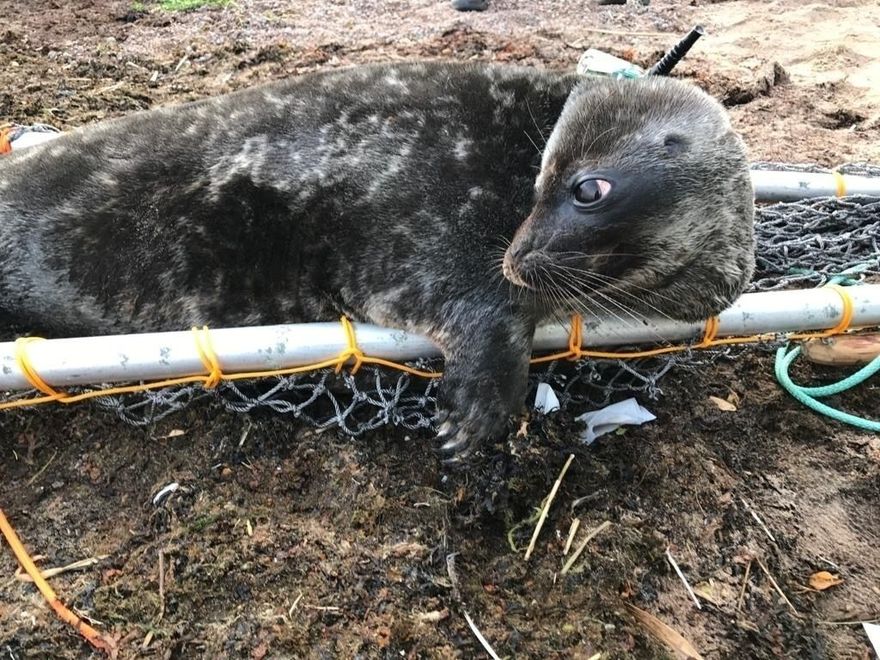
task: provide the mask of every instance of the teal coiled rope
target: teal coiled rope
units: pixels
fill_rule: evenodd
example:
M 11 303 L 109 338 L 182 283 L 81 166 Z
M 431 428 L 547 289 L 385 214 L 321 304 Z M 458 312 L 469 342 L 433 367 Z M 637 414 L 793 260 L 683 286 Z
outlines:
M 811 409 L 832 419 L 867 431 L 880 432 L 880 421 L 871 420 L 839 410 L 821 402 L 816 399 L 841 393 L 864 382 L 880 370 L 880 356 L 876 357 L 868 364 L 846 378 L 830 385 L 814 387 L 801 386 L 793 382 L 789 374 L 789 368 L 801 352 L 801 347 L 791 347 L 787 344 L 777 349 L 775 363 L 775 375 L 782 387 L 798 401 Z M 829 283 L 840 284 L 852 284 L 856 282 L 844 275 L 859 271 L 859 266 L 844 272 L 841 276 L 833 278 Z
M 801 347 L 782 346 L 776 351 L 775 372 L 778 381 L 792 396 L 804 405 L 835 420 L 869 431 L 880 432 L 880 421 L 871 420 L 838 410 L 816 399 L 840 393 L 862 383 L 880 370 L 880 355 L 855 373 L 844 379 L 830 385 L 817 387 L 809 387 L 801 386 L 793 382 L 788 372 L 790 366 L 801 352 Z

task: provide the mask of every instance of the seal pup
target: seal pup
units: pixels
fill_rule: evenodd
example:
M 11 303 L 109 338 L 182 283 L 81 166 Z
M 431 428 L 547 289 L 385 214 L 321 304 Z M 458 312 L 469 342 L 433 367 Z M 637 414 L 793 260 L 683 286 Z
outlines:
M 524 402 L 532 335 L 538 322 L 561 312 L 616 313 L 623 322 L 651 313 L 692 321 L 718 313 L 739 295 L 753 269 L 753 201 L 744 148 L 719 104 L 694 86 L 671 79 L 614 80 L 504 66 L 450 63 L 416 63 L 370 66 L 316 73 L 211 99 L 139 113 L 76 130 L 53 141 L 0 158 L 0 316 L 36 332 L 71 335 L 172 330 L 205 324 L 215 327 L 349 318 L 426 334 L 441 348 L 447 361 L 437 408 L 442 451 L 453 461 L 462 460 L 484 440 L 497 437 Z

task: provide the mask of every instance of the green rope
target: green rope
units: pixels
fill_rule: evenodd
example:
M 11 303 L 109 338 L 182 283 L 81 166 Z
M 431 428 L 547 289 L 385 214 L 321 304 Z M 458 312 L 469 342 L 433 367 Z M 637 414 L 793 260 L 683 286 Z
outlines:
M 862 383 L 880 370 L 880 355 L 855 373 L 836 383 L 820 387 L 804 387 L 793 382 L 788 372 L 790 366 L 801 352 L 800 346 L 790 349 L 788 345 L 778 348 L 776 355 L 775 372 L 777 379 L 786 391 L 801 403 L 815 411 L 841 422 L 869 431 L 880 432 L 880 421 L 871 420 L 838 410 L 819 401 L 816 399 L 842 392 Z
M 787 344 L 777 349 L 775 363 L 775 375 L 782 387 L 798 401 L 809 408 L 832 419 L 869 431 L 880 432 L 880 421 L 875 421 L 841 411 L 817 400 L 824 397 L 842 393 L 864 382 L 880 370 L 880 355 L 850 376 L 830 385 L 814 387 L 801 386 L 793 382 L 789 374 L 789 368 L 801 352 L 801 347 L 790 348 Z M 858 272 L 861 268 L 857 266 L 841 273 L 841 275 L 832 279 L 830 283 L 850 285 L 859 283 L 846 275 Z

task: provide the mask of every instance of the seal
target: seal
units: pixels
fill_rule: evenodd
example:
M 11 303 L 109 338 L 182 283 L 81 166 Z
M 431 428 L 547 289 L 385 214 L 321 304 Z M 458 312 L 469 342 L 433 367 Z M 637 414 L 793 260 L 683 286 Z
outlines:
M 753 271 L 753 198 L 744 148 L 720 105 L 694 86 L 667 78 L 613 80 L 503 66 L 449 63 L 408 63 L 321 72 L 194 103 L 157 109 L 90 126 L 0 158 L 0 315 L 33 332 L 70 335 L 171 330 L 206 324 L 214 327 L 351 318 L 429 335 L 447 359 L 437 408 L 443 455 L 456 462 L 505 430 L 507 420 L 523 406 L 533 331 L 541 320 L 574 310 L 589 315 L 613 314 L 631 324 L 652 313 L 694 322 L 719 312 L 738 296 Z

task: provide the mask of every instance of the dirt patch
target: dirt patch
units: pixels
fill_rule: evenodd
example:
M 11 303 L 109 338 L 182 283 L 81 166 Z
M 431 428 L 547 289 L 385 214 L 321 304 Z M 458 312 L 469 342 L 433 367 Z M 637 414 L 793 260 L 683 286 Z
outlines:
M 492 460 L 469 474 L 443 473 L 432 455 L 430 437 L 387 429 L 357 441 L 304 428 L 289 418 L 235 415 L 202 403 L 146 429 L 134 429 L 88 406 L 0 415 L 2 505 L 30 548 L 51 567 L 88 557 L 103 557 L 96 566 L 52 580 L 64 600 L 119 638 L 123 657 L 473 657 L 482 652 L 462 615 L 467 611 L 501 655 L 520 657 L 665 657 L 665 652 L 626 613 L 627 602 L 648 610 L 689 638 L 706 657 L 867 658 L 869 651 L 860 627 L 827 623 L 877 617 L 880 577 L 880 441 L 810 414 L 782 393 L 772 379 L 771 356 L 755 352 L 737 360 L 667 377 L 661 400 L 647 403 L 659 420 L 585 448 L 577 445 L 571 414 L 529 420 L 528 434 L 498 447 Z M 704 22 L 710 31 L 679 71 L 729 103 L 732 115 L 756 158 L 835 164 L 847 160 L 880 160 L 877 89 L 862 83 L 876 62 L 865 49 L 879 9 L 867 1 L 804 6 L 782 16 L 782 3 L 741 0 L 692 6 L 670 1 L 602 7 L 558 0 L 494 1 L 486 14 L 455 14 L 444 0 L 380 3 L 250 1 L 182 14 L 136 10 L 130 2 L 47 3 L 38 11 L 22 11 L 22 3 L 0 2 L 4 23 L 0 33 L 0 120 L 45 121 L 67 128 L 172 101 L 188 100 L 318 68 L 393 59 L 440 57 L 518 62 L 528 66 L 571 67 L 585 47 L 600 47 L 646 65 L 695 22 Z M 41 604 L 32 587 L 6 577 L 0 583 L 0 648 L 12 657 L 88 657 L 91 651 Z M 533 525 L 525 523 L 548 492 L 569 452 L 576 454 L 530 563 L 521 558 Z M 574 517 L 586 531 L 610 520 L 569 575 L 560 575 L 563 548 Z M 836 403 L 878 417 L 876 386 L 866 385 Z M 844 583 L 820 594 L 805 589 L 810 575 L 820 569 L 842 576 Z M 668 548 L 703 599 L 697 611 L 665 557 Z M 738 396 L 738 411 L 722 412 L 707 397 Z M 764 563 L 798 613 L 784 604 L 756 559 Z M 0 575 L 12 576 L 16 566 L 9 552 L 1 552 Z M 155 505 L 153 495 L 173 481 L 180 487 Z M 835 374 L 804 372 L 798 378 L 824 379 Z

